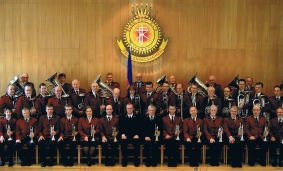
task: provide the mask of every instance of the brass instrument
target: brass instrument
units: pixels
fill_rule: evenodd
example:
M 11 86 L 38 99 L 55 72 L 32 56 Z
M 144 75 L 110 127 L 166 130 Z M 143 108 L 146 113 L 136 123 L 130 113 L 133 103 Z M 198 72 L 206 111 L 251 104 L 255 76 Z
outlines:
M 191 98 L 193 106 L 196 107 L 196 98 L 193 94 L 191 97 Z
M 48 87 L 53 86 L 53 87 L 51 91 L 50 89 L 50 91 L 46 91 L 50 94 L 52 94 L 52 91 L 57 86 L 61 87 L 63 93 L 62 97 L 65 98 L 70 96 L 65 92 L 65 91 L 57 79 L 57 72 L 51 76 L 45 80 L 48 81 L 51 83 L 51 84 L 47 86 L 47 88 L 48 90 Z
M 53 135 L 52 134 L 53 130 L 54 132 L 54 125 L 50 125 L 50 136 L 51 134 L 52 136 L 51 141 L 55 141 L 55 136 Z
M 134 104 L 135 109 L 135 113 L 137 114 L 141 114 L 141 101 L 140 103 L 141 99 L 140 96 L 137 94 L 135 94 L 134 98 L 135 102 L 135 106 Z
M 168 102 L 168 98 L 167 94 L 163 94 L 163 101 L 165 104 L 165 109 L 162 109 L 167 112 L 168 112 L 168 108 L 169 106 Z
M 156 123 L 155 126 L 155 130 L 154 134 L 155 138 L 155 141 L 159 141 L 158 136 L 158 127 Z
M 157 91 L 157 90 L 166 80 L 166 76 L 164 75 L 162 76 L 156 81 L 157 85 L 153 91 L 152 93 L 158 92 Z
M 239 79 L 238 78 L 239 74 L 237 75 L 236 75 L 232 81 L 228 84 L 228 88 L 229 87 L 233 90 L 239 89 L 238 82 L 239 84 Z
M 10 81 L 10 85 L 11 84 L 15 87 L 16 91 L 15 90 L 15 95 L 20 96 L 24 94 L 24 85 L 22 85 L 19 79 L 19 76 L 18 75 L 14 76 Z
M 36 119 L 38 116 L 38 114 L 36 113 L 32 114 L 32 110 L 35 109 L 35 103 L 36 97 L 32 98 L 28 98 L 28 99 L 32 104 L 32 106 L 30 110 L 31 116 L 35 117 Z
M 243 106 L 245 103 L 245 96 L 244 95 L 240 93 L 237 98 L 239 100 L 237 101 L 238 103 L 237 102 L 238 106 L 241 105 Z M 238 112 L 238 115 L 243 118 L 244 118 L 248 115 L 245 114 L 247 113 L 242 110 L 244 109 L 240 109 Z
M 232 104 L 231 104 L 233 100 L 234 102 L 234 99 L 230 98 L 227 99 L 228 103 L 228 109 L 227 107 L 223 107 L 222 112 L 223 116 L 227 116 L 225 117 L 229 116 L 230 109 Z
M 241 122 L 240 125 L 238 129 L 238 136 L 242 137 L 240 139 L 240 141 L 244 141 L 243 133 L 244 135 L 243 129 L 243 125 Z
M 118 142 L 117 137 L 117 128 L 116 127 L 112 127 L 112 135 L 114 139 L 113 142 Z
M 210 112 L 210 106 L 207 106 L 205 109 L 205 115 L 208 116 L 209 116 Z M 209 98 L 210 101 L 211 99 L 212 104 L 210 105 L 214 105 L 214 102 L 215 98 L 213 97 L 214 98 Z
M 263 134 L 264 140 L 262 141 L 267 142 L 267 137 L 269 133 L 268 126 L 265 126 Z
M 95 135 L 94 130 L 95 132 L 94 127 L 94 125 L 91 125 L 91 137 L 92 137 L 91 141 L 95 141 Z
M 179 141 L 180 139 L 179 134 L 180 130 L 180 126 L 178 125 L 176 125 L 175 128 L 175 132 L 176 140 Z
M 84 101 L 85 93 L 79 93 L 78 95 L 81 99 L 81 103 L 78 104 L 78 109 L 83 110 L 85 106 Z
M 199 88 L 198 89 L 198 93 L 205 97 L 207 97 L 207 86 L 197 77 L 197 73 L 189 80 L 188 84 L 193 83 L 197 84 Z M 190 87 L 192 86 L 189 86 L 187 91 L 190 93 L 191 93 L 190 91 Z
M 101 75 L 99 74 L 94 81 L 95 82 L 99 85 L 100 89 L 101 92 L 103 97 L 108 98 L 112 96 L 113 94 L 113 90 L 106 84 L 102 81 L 101 80 Z
M 202 135 L 200 128 L 199 124 L 198 126 L 197 124 L 197 135 L 198 141 L 196 142 L 201 143 L 201 133 Z
M 223 142 L 222 138 L 223 132 L 223 127 L 220 126 L 218 130 L 217 138 L 218 137 L 219 138 L 219 142 Z
M 181 119 L 183 122 L 183 95 L 180 95 L 180 101 L 181 105 L 180 103 L 180 109 Z
M 6 124 L 7 132 L 8 134 L 9 132 L 9 136 L 8 141 L 11 141 L 12 139 L 11 134 L 10 136 L 11 132 L 11 128 L 9 124 L 7 126 Z
M 73 140 L 71 141 L 76 141 L 76 127 L 73 123 L 72 126 L 72 132 Z
M 34 127 L 30 126 L 30 133 L 33 133 L 33 128 Z M 30 143 L 34 143 L 33 137 L 33 136 L 29 138 L 31 138 Z

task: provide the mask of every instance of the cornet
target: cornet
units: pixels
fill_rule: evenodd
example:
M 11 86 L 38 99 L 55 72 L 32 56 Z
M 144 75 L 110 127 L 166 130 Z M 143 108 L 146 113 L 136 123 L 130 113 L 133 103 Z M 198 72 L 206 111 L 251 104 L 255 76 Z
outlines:
M 201 138 L 200 140 L 201 136 L 201 132 L 200 127 L 201 126 L 197 125 L 197 135 L 198 141 L 196 142 L 201 143 Z
M 155 131 L 154 135 L 155 137 L 155 141 L 159 141 L 158 136 L 158 127 L 155 123 Z
M 94 134 L 95 136 L 94 129 L 94 125 L 91 125 L 91 137 L 92 137 L 91 141 L 95 141 L 95 139 Z
M 31 125 L 30 129 L 30 133 L 33 133 L 33 127 Z M 30 143 L 34 143 L 33 137 L 33 136 L 29 138 L 31 138 Z
M 50 135 L 52 135 L 52 139 L 51 140 L 51 141 L 55 141 L 55 136 L 53 135 L 52 134 L 53 130 L 54 132 L 54 125 L 50 125 Z
M 71 141 L 76 141 L 76 128 L 74 124 L 72 124 L 72 132 L 73 140 Z
M 267 137 L 269 133 L 268 127 L 266 126 L 265 126 L 263 135 L 264 139 L 264 140 L 262 141 L 267 142 Z
M 118 142 L 117 137 L 116 139 L 117 135 L 117 131 L 116 127 L 112 127 L 112 135 L 114 139 L 113 142 Z
M 10 134 L 11 134 L 11 130 L 10 125 L 6 125 L 7 131 L 7 133 L 9 133 L 9 136 L 8 141 L 11 141 L 12 139 L 11 135 Z
M 240 137 L 240 141 L 244 141 L 243 133 L 244 135 L 243 130 L 243 125 L 241 122 L 240 125 L 238 129 L 238 134 L 241 138 Z
M 180 139 L 179 135 L 180 127 L 179 125 L 176 125 L 175 130 L 176 140 L 179 141 Z
M 222 137 L 223 131 L 223 127 L 220 126 L 218 130 L 217 138 L 218 137 L 219 138 L 219 142 L 223 142 Z

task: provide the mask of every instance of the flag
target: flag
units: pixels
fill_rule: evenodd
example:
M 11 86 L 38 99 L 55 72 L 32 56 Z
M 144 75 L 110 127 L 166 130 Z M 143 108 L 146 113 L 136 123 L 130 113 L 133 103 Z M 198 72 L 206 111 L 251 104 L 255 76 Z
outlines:
M 132 81 L 132 67 L 131 52 L 131 47 L 129 48 L 128 57 L 127 72 L 127 83 L 128 85 L 132 85 L 133 84 Z

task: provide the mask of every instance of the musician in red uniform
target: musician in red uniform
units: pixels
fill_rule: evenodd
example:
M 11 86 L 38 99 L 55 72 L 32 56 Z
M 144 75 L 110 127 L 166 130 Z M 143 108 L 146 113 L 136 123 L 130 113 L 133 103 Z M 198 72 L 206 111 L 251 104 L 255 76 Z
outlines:
M 36 137 L 38 133 L 37 124 L 37 119 L 30 117 L 30 111 L 29 109 L 24 107 L 22 110 L 22 113 L 23 117 L 17 120 L 16 125 L 16 148 L 18 152 L 20 160 L 22 161 L 21 166 L 29 166 L 33 163 L 31 161 L 32 155 L 33 153 L 34 155 L 35 142 L 37 142 Z M 27 144 L 28 150 L 26 153 L 23 153 L 23 146 Z
M 200 94 L 198 92 L 198 85 L 194 83 L 190 85 L 192 86 L 188 88 L 191 88 L 187 91 L 189 92 L 188 95 L 190 101 L 190 105 L 189 107 L 193 106 L 196 107 L 198 114 L 197 113 L 198 118 L 203 119 L 205 118 L 204 109 L 205 108 L 204 105 L 204 97 Z
M 182 84 L 177 84 L 176 87 L 176 105 L 177 109 L 176 114 L 182 118 L 182 120 L 189 117 L 189 106 L 191 106 L 190 101 L 188 96 L 184 93 L 183 86 Z
M 211 105 L 215 105 L 217 108 L 217 114 L 215 115 L 220 116 L 221 116 L 221 108 L 222 110 L 221 98 L 217 96 L 216 97 L 215 90 L 213 87 L 208 87 L 207 90 L 207 97 L 204 98 L 205 114 L 207 116 L 211 115 L 210 114 L 209 112 L 210 112 L 209 108 Z
M 208 145 L 210 149 L 210 165 L 213 166 L 219 166 L 219 160 L 222 143 L 221 141 L 223 132 L 223 119 L 220 117 L 216 116 L 217 111 L 217 107 L 215 105 L 211 105 L 210 108 L 210 116 L 208 116 L 203 120 L 204 124 L 203 131 L 207 140 Z
M 58 80 L 61 85 L 61 86 L 65 92 L 66 93 L 67 93 L 72 89 L 72 85 L 66 82 L 66 74 L 64 73 L 60 73 L 58 76 Z
M 136 82 L 133 83 L 135 89 L 137 93 L 138 94 L 140 95 L 146 92 L 146 86 L 145 82 L 142 81 L 142 75 L 141 73 L 137 73 L 136 76 Z
M 113 115 L 118 116 L 123 115 L 124 113 L 124 108 L 125 104 L 124 100 L 120 97 L 120 90 L 118 88 L 114 88 L 113 92 L 113 96 L 108 99 L 107 98 L 106 105 L 111 105 L 113 108 Z
M 183 124 L 183 129 L 185 144 L 190 162 L 190 166 L 192 167 L 196 167 L 200 165 L 199 164 L 201 153 L 202 140 L 201 135 L 203 131 L 203 123 L 202 119 L 198 118 L 197 114 L 197 110 L 196 107 L 192 106 L 191 108 L 190 106 L 190 113 L 191 117 L 189 118 L 184 119 Z
M 114 82 L 113 79 L 113 74 L 111 73 L 107 73 L 106 78 L 106 82 L 105 82 L 113 91 L 115 87 L 116 88 L 120 89 L 120 84 L 118 82 Z
M 176 105 L 176 97 L 174 93 L 169 91 L 169 84 L 167 81 L 162 84 L 162 89 L 163 90 L 159 91 L 158 95 L 158 99 L 160 103 L 160 115 L 165 116 L 169 113 L 168 112 L 169 104 L 173 104 Z
M 253 108 L 253 115 L 246 117 L 245 124 L 245 129 L 248 140 L 247 145 L 248 143 L 248 163 L 251 167 L 255 165 L 256 158 L 259 157 L 261 166 L 266 166 L 266 155 L 268 146 L 268 142 L 264 140 L 268 138 L 265 130 L 269 127 L 268 126 L 267 121 L 265 117 L 260 116 L 260 106 L 256 104 Z M 256 156 L 255 151 L 256 145 L 260 145 L 260 151 L 258 156 Z
M 27 73 L 23 73 L 22 75 L 21 73 L 20 80 L 20 86 L 21 84 L 23 88 L 26 86 L 31 86 L 32 90 L 32 96 L 30 97 L 35 98 L 36 96 L 36 91 L 34 87 L 34 84 L 31 82 L 29 82 L 29 74 Z
M 232 106 L 230 110 L 231 117 L 224 118 L 224 131 L 227 138 L 228 139 L 229 153 L 231 157 L 231 165 L 233 168 L 238 167 L 242 167 L 242 159 L 244 148 L 244 120 L 240 117 L 237 116 L 238 112 L 238 108 L 236 106 Z
M 283 167 L 283 128 L 283 108 L 281 107 L 280 107 L 276 110 L 277 116 L 277 117 L 270 120 L 269 128 L 270 130 L 270 158 L 273 158 L 272 166 L 275 167 L 278 165 L 281 167 Z M 280 149 L 279 156 L 279 164 L 277 160 L 278 158 L 276 152 L 278 145 Z
M 69 102 L 68 97 L 63 97 L 62 94 L 62 87 L 58 86 L 56 86 L 55 89 L 55 96 L 51 98 L 48 99 L 48 104 L 52 105 L 54 108 L 54 115 L 59 116 L 61 118 L 65 116 L 65 106 L 70 103 L 67 102 Z
M 7 108 L 11 109 L 12 113 L 12 117 L 16 118 L 16 113 L 15 106 L 16 108 L 17 97 L 15 97 L 15 89 L 14 85 L 8 85 L 7 89 L 7 93 L 1 97 L 0 102 L 0 113 L 3 113 L 4 115 L 4 109 Z
M 61 158 L 64 166 L 73 166 L 73 159 L 76 149 L 77 142 L 78 138 L 77 139 L 78 122 L 78 118 L 72 116 L 72 111 L 73 113 L 72 106 L 70 105 L 66 105 L 65 108 L 65 117 L 61 118 L 60 121 L 60 136 L 57 143 L 58 143 L 58 148 L 61 154 Z M 69 149 L 65 149 L 66 145 L 69 145 Z M 69 155 L 69 159 L 68 161 L 68 157 Z
M 130 87 L 129 85 L 127 96 L 124 100 L 124 105 L 125 103 L 124 110 L 126 110 L 126 104 L 130 103 L 134 104 L 134 113 L 137 114 L 142 114 L 141 111 L 141 98 L 140 96 L 136 91 L 135 87 L 132 84 Z
M 93 164 L 95 164 L 95 161 L 92 161 L 91 158 L 93 156 L 95 148 L 97 147 L 98 143 L 100 140 L 100 123 L 98 118 L 94 118 L 93 116 L 92 109 L 90 106 L 87 106 L 86 109 L 86 117 L 82 118 L 79 119 L 78 128 L 78 132 L 80 136 L 81 137 L 80 142 L 83 148 L 83 150 L 88 159 L 87 161 L 87 165 L 90 166 Z
M 42 83 L 39 85 L 39 89 L 40 93 L 36 98 L 35 103 L 35 107 L 37 111 L 39 117 L 43 115 L 46 115 L 45 105 L 46 106 L 48 101 L 49 95 L 48 97 L 46 84 Z
M 60 120 L 59 116 L 52 115 L 54 110 L 52 105 L 47 105 L 46 107 L 46 111 L 47 115 L 42 115 L 39 120 L 38 129 L 39 134 L 38 143 L 40 151 L 40 157 L 42 162 L 41 167 L 45 167 L 47 165 L 46 156 L 46 152 L 47 154 L 49 150 L 50 152 L 50 160 L 48 164 L 49 166 L 53 166 L 54 164 L 54 157 L 56 153 L 56 141 L 58 138 L 60 127 Z M 51 148 L 47 149 L 46 150 L 46 146 L 48 146 Z
M 164 142 L 168 156 L 168 162 L 167 166 L 170 167 L 177 167 L 177 163 L 179 160 L 179 149 L 181 137 L 182 126 L 182 122 L 181 117 L 177 116 L 176 113 L 176 108 L 175 104 L 170 104 L 169 107 L 169 115 L 165 116 L 162 118 L 163 126 L 163 132 Z
M 214 75 L 210 75 L 206 84 L 204 84 L 208 87 L 213 87 L 215 91 L 215 95 L 221 99 L 223 96 L 223 91 L 221 85 L 216 83 L 216 79 Z
M 118 144 L 118 138 L 119 130 L 118 123 L 119 119 L 117 116 L 113 116 L 112 114 L 113 110 L 111 105 L 107 105 L 106 108 L 106 116 L 102 118 L 100 118 L 101 128 L 100 130 L 101 138 L 102 143 L 101 143 L 104 156 L 105 156 L 105 166 L 114 166 L 116 162 L 115 159 L 115 155 L 117 150 Z M 110 148 L 107 147 L 110 145 Z
M 277 86 L 274 87 L 274 96 L 270 97 L 269 96 L 270 108 L 270 119 L 272 119 L 276 117 L 277 115 L 277 111 L 276 113 L 277 108 L 282 107 L 283 107 L 283 96 L 281 96 L 281 91 L 282 91 L 281 87 L 277 85 Z
M 94 116 L 92 117 L 101 118 L 103 113 L 105 109 L 105 99 L 101 99 L 101 92 L 99 92 L 99 85 L 95 82 L 93 82 L 91 86 L 91 90 L 92 89 L 89 93 L 86 94 L 85 101 L 85 106 L 91 106 L 92 108 L 93 114 Z
M 13 158 L 15 139 L 16 121 L 16 119 L 12 118 L 12 113 L 11 109 L 6 108 L 5 110 L 4 108 L 5 117 L 1 119 L 0 120 L 0 145 L 1 163 L 2 161 L 1 166 L 4 166 L 5 162 L 5 161 L 6 156 L 9 162 L 8 166 L 13 166 Z M 7 146 L 5 151 L 4 152 L 4 147 Z

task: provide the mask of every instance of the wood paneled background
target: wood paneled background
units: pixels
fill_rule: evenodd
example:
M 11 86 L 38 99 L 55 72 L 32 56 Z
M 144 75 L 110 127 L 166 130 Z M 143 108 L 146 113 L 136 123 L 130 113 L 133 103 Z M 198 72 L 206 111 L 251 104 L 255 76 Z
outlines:
M 242 79 L 247 76 L 253 77 L 255 82 L 260 81 L 264 82 L 264 92 L 271 95 L 273 91 L 273 86 L 280 83 L 283 78 L 283 0 L 152 0 L 153 4 L 152 16 L 156 19 L 160 26 L 164 37 L 170 39 L 164 54 L 157 60 L 147 63 L 133 63 L 133 75 L 140 71 L 143 75 L 143 80 L 151 80 L 155 82 L 164 73 L 168 77 L 173 73 L 176 77 L 178 82 L 186 84 L 196 71 L 204 83 L 210 74 L 215 75 L 218 83 L 226 86 L 238 73 Z M 121 38 L 124 27 L 130 17 L 130 0 L 0 0 L 0 86 L 1 94 L 5 93 L 7 85 L 14 75 L 29 72 L 30 80 L 37 86 L 55 72 L 66 72 L 68 82 L 75 78 L 80 79 L 82 87 L 89 90 L 89 85 L 100 72 L 104 81 L 107 72 L 113 72 L 115 81 L 120 81 L 125 95 L 127 59 L 120 52 L 116 42 L 116 38 Z

